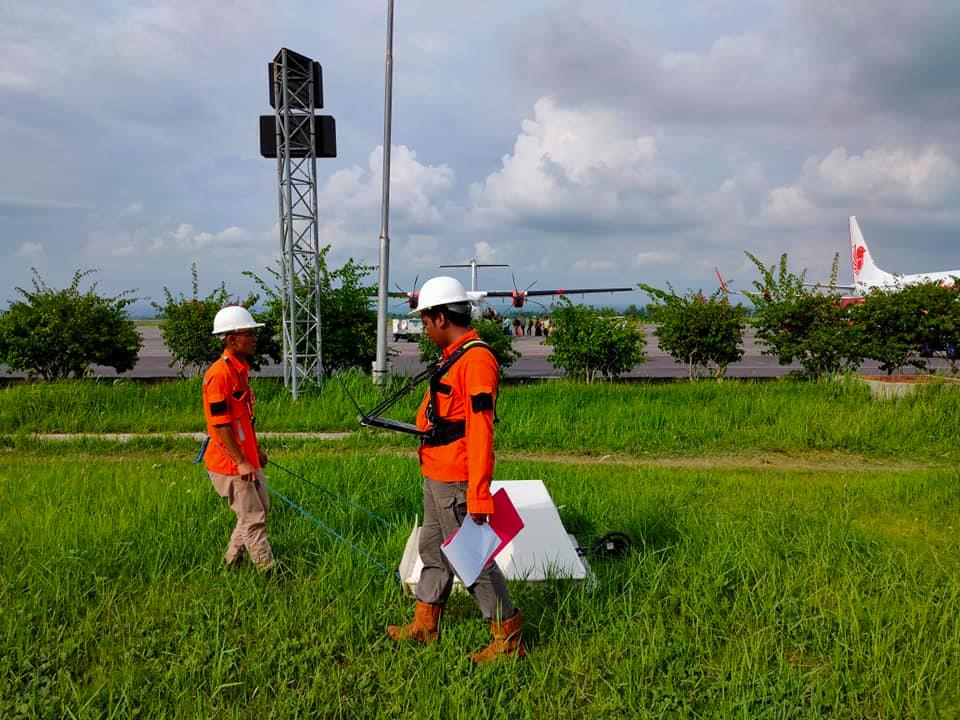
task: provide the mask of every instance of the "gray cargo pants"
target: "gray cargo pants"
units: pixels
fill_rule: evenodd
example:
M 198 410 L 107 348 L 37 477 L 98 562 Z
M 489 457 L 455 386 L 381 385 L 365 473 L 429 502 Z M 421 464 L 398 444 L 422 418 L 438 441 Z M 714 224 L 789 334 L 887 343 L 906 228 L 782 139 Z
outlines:
M 441 543 L 457 530 L 463 521 L 472 522 L 466 511 L 466 496 L 467 482 L 441 482 L 424 478 L 423 490 L 424 520 L 419 536 L 419 552 L 423 567 L 416 589 L 417 598 L 421 601 L 432 604 L 445 604 L 451 592 L 454 574 L 441 550 Z M 468 590 L 475 600 L 485 619 L 498 621 L 512 617 L 516 611 L 511 600 L 504 575 L 493 561 L 485 568 L 476 581 Z

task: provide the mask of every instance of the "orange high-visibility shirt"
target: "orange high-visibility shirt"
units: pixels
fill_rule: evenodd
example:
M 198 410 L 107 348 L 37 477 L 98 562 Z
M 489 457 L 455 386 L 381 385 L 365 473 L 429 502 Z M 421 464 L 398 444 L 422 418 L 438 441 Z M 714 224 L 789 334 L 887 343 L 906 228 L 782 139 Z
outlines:
M 203 403 L 208 433 L 211 439 L 204 456 L 204 460 L 209 471 L 225 475 L 239 475 L 238 466 L 226 453 L 216 434 L 215 426 L 229 425 L 246 460 L 256 469 L 260 468 L 257 442 L 254 426 L 254 394 L 249 385 L 249 367 L 227 349 L 222 356 L 208 368 L 204 376 L 203 387 Z
M 442 387 L 437 396 L 436 415 L 446 420 L 465 420 L 465 436 L 446 445 L 440 446 L 422 445 L 418 451 L 423 476 L 441 482 L 467 481 L 467 511 L 476 514 L 493 514 L 494 507 L 489 487 L 494 471 L 494 412 L 499 382 L 499 366 L 493 354 L 486 347 L 470 348 L 440 380 Z M 417 412 L 417 427 L 423 431 L 430 427 L 426 414 L 431 394 L 429 388 Z M 444 360 L 465 343 L 480 339 L 472 329 L 456 342 L 442 351 Z

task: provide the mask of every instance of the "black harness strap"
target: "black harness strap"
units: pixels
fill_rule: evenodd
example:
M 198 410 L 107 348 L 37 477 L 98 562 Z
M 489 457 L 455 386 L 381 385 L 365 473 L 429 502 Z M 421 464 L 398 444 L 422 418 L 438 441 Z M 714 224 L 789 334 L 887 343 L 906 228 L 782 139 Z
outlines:
M 467 351 L 475 347 L 483 347 L 496 357 L 488 344 L 479 339 L 469 341 L 456 350 L 444 361 L 439 360 L 412 378 L 402 387 L 384 399 L 369 411 L 365 412 L 361 409 L 361 425 L 368 424 L 396 431 L 410 432 L 408 430 L 386 425 L 378 425 L 371 421 L 379 419 L 381 414 L 397 403 L 402 398 L 411 392 L 426 379 L 430 381 L 431 400 L 428 404 L 427 418 L 431 424 L 429 431 L 413 433 L 420 436 L 423 444 L 434 446 L 447 444 L 465 436 L 465 421 L 448 421 L 442 418 L 436 418 L 433 410 L 436 406 L 436 392 L 441 391 L 448 394 L 452 389 L 439 381 Z M 498 420 L 494 401 L 493 406 L 495 423 Z
M 441 382 L 441 378 L 460 360 L 467 351 L 476 347 L 482 347 L 495 356 L 491 347 L 480 339 L 467 342 L 451 354 L 437 369 L 430 377 L 430 401 L 426 410 L 426 417 L 431 425 L 430 434 L 421 439 L 422 444 L 432 447 L 446 445 L 465 437 L 465 420 L 449 420 L 438 416 L 436 408 L 438 407 L 438 394 L 448 394 L 453 391 L 451 387 Z M 494 421 L 497 422 L 495 403 L 494 404 Z

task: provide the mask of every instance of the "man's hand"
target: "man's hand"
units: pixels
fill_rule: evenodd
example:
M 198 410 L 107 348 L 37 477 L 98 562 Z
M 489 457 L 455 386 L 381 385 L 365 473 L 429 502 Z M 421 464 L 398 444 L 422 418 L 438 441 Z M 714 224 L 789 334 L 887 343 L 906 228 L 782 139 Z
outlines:
M 214 426 L 217 438 L 223 446 L 228 456 L 237 462 L 237 473 L 243 481 L 254 482 L 256 478 L 255 474 L 256 470 L 248 460 L 243 456 L 243 452 L 235 437 L 232 429 L 229 424 Z M 260 462 L 261 466 L 265 465 L 265 456 L 258 450 L 260 454 Z M 239 456 L 240 460 L 236 460 Z
M 238 469 L 238 473 L 241 477 L 242 480 L 249 482 L 254 482 L 256 478 L 255 473 L 256 471 L 252 464 L 245 459 L 244 459 L 237 464 Z
M 268 459 L 266 454 L 262 450 L 258 448 L 258 458 L 261 469 L 262 468 L 266 467 L 268 463 Z
M 474 523 L 478 525 L 482 525 L 487 523 L 488 519 L 488 514 L 483 514 L 471 513 L 471 517 Z

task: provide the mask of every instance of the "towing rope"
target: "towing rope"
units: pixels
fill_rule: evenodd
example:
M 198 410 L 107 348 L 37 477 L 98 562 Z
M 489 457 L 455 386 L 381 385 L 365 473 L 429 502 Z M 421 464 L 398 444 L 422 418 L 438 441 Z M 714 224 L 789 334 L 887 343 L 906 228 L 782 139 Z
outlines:
M 269 464 L 296 479 L 318 490 L 339 502 L 363 513 L 391 529 L 396 529 L 397 525 L 389 520 L 378 514 L 354 503 L 346 498 L 324 488 L 318 484 L 309 480 L 301 475 L 280 465 L 271 459 Z
M 345 544 L 378 568 L 382 572 L 389 574 L 391 571 L 387 566 L 319 520 L 273 487 L 268 478 L 267 489 L 269 493 L 281 499 L 283 502 L 340 542 Z M 321 491 L 342 503 L 360 511 L 377 520 L 392 529 L 396 529 L 396 525 L 388 520 L 334 493 L 279 465 L 271 460 L 271 464 L 291 476 Z M 201 463 L 210 438 L 206 436 L 202 442 L 193 462 L 195 464 Z
M 319 520 L 273 487 L 268 484 L 267 488 L 269 492 L 282 500 L 282 501 L 339 541 L 347 545 L 356 553 L 362 556 L 384 573 L 391 574 L 391 570 L 387 566 Z

